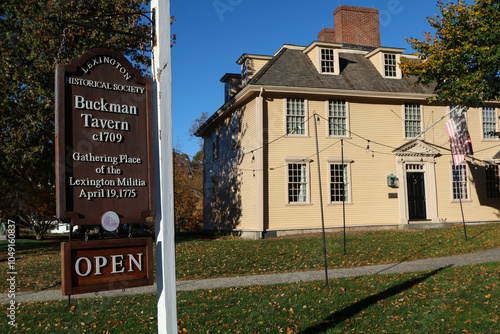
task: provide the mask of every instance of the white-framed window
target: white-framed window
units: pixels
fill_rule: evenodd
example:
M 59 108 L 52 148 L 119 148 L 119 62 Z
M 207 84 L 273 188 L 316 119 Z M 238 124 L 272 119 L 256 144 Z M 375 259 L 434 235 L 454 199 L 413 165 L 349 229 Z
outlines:
M 483 139 L 497 139 L 499 138 L 498 134 L 497 111 L 495 107 L 486 106 L 482 108 L 482 123 Z
M 297 162 L 287 162 L 288 192 L 288 204 L 301 203 L 309 203 L 308 191 L 309 193 L 309 178 L 308 163 L 304 162 L 297 161 Z
M 385 53 L 384 56 L 384 71 L 385 77 L 395 78 L 398 77 L 397 68 L 396 56 L 395 54 Z
M 351 186 L 351 175 L 350 168 L 352 160 L 345 158 L 343 162 L 341 158 L 334 157 L 336 158 L 328 158 L 329 168 L 329 185 L 330 195 L 329 199 L 332 204 L 345 202 L 352 203 Z
M 500 173 L 499 165 L 495 164 L 487 164 L 485 169 L 485 173 L 486 197 L 491 199 L 496 198 L 500 198 Z
M 328 102 L 329 132 L 329 136 L 335 136 L 344 137 L 348 136 L 348 110 L 346 101 L 342 100 L 329 100 Z
M 330 164 L 330 200 L 332 203 L 339 202 L 348 202 L 349 200 L 347 164 Z
M 307 117 L 306 106 L 306 102 L 304 98 L 286 98 L 286 133 L 290 135 L 306 135 L 306 121 Z
M 335 73 L 335 54 L 334 49 L 322 48 L 320 50 L 320 57 L 321 73 Z
M 452 175 L 452 186 L 453 200 L 468 200 L 469 198 L 468 173 L 466 164 L 461 164 L 456 166 L 452 163 L 451 167 Z
M 405 133 L 405 138 L 412 139 L 421 133 L 422 129 L 421 127 L 422 121 L 421 105 L 413 103 L 406 103 L 404 106 L 404 111 Z

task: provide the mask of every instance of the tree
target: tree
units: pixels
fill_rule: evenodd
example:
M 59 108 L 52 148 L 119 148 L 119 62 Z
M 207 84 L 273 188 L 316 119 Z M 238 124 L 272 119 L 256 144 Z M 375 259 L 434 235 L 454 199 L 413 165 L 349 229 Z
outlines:
M 186 154 L 175 151 L 173 152 L 174 172 L 174 188 L 175 192 L 174 201 L 176 228 L 177 232 L 199 231 L 202 227 L 203 221 L 203 167 L 200 163 L 194 161 L 199 159 L 199 152 L 191 162 Z
M 483 106 L 485 101 L 498 100 L 500 88 L 500 25 L 499 15 L 500 11 L 500 0 L 476 0 L 474 4 L 468 6 L 464 0 L 458 0 L 458 4 L 438 2 L 441 15 L 435 18 L 429 17 L 428 20 L 436 35 L 426 32 L 424 42 L 412 37 L 407 40 L 415 50 L 420 61 L 415 62 L 408 59 L 402 61 L 402 72 L 406 75 L 414 75 L 418 77 L 417 82 L 428 86 L 435 85 L 435 96 L 431 97 L 429 101 L 472 107 Z
M 188 130 L 187 134 L 192 138 L 196 137 L 195 133 L 197 132 L 200 127 L 209 117 L 209 113 L 205 111 L 203 111 L 198 118 L 195 119 Z M 200 149 L 202 149 L 203 143 L 202 139 L 200 137 L 199 139 L 199 143 Z
M 77 58 L 90 49 L 100 47 L 112 49 L 125 55 L 144 73 L 149 64 L 150 40 L 145 37 L 137 37 L 111 32 L 111 29 L 147 36 L 151 30 L 150 23 L 142 14 L 150 0 L 119 0 L 109 1 L 93 0 L 81 1 L 23 0 L 4 0 L 0 9 L 0 28 L 2 32 L 0 39 L 0 113 L 1 120 L 0 155 L 0 218 L 11 217 L 21 224 L 32 229 L 40 239 L 54 220 L 55 207 L 54 187 L 55 183 L 54 168 L 55 151 L 54 146 L 55 116 L 54 72 L 56 63 L 66 64 L 71 59 Z M 109 30 L 102 30 L 63 23 L 71 21 L 94 25 Z

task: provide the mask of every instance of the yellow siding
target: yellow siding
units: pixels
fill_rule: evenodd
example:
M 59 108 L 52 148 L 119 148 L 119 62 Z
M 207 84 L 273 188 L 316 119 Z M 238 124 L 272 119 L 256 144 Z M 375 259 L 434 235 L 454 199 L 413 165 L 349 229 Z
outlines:
M 377 53 L 370 57 L 369 59 L 373 64 L 376 67 L 377 71 L 383 75 L 384 73 L 383 69 L 381 67 L 382 65 L 381 58 L 383 55 L 383 53 L 381 52 L 377 52 Z
M 344 156 L 346 161 L 352 160 L 351 171 L 352 203 L 348 203 L 345 208 L 347 225 L 356 226 L 365 225 L 400 224 L 399 207 L 401 194 L 398 189 L 387 186 L 387 175 L 397 173 L 397 159 L 393 152 L 394 149 L 408 142 L 404 137 L 404 101 L 392 102 L 375 102 L 360 99 L 348 101 L 352 136 L 344 141 Z M 269 146 L 269 196 L 269 230 L 321 227 L 318 178 L 314 125 L 311 120 L 308 124 L 308 136 L 283 137 Z M 425 134 L 425 141 L 440 146 L 441 155 L 435 159 L 436 180 L 426 179 L 426 182 L 437 182 L 436 190 L 438 216 L 441 221 L 453 222 L 461 220 L 458 201 L 452 201 L 451 182 L 451 156 L 446 131 L 444 125 L 446 118 Z M 321 118 L 318 127 L 318 132 L 324 209 L 326 226 L 342 226 L 342 204 L 329 204 L 329 166 L 327 158 L 341 158 L 341 147 L 339 138 L 328 138 L 328 114 L 326 100 L 308 99 L 309 117 L 316 111 Z M 287 157 L 308 157 L 313 160 L 309 165 L 309 193 L 310 203 L 302 205 L 287 204 Z M 268 102 L 269 114 L 269 140 L 277 138 L 285 134 L 284 98 L 276 98 Z M 464 201 L 464 209 L 469 220 L 498 220 L 499 209 L 479 206 L 477 195 L 474 190 L 470 201 Z M 475 151 L 479 151 L 492 146 L 492 142 L 481 142 L 480 110 L 470 110 L 469 125 Z M 427 105 L 422 107 L 424 130 L 448 111 L 448 107 Z M 495 148 L 491 148 L 484 158 L 493 156 L 496 152 Z M 389 198 L 389 193 L 398 194 L 398 198 Z M 370 147 L 369 152 L 365 151 L 368 143 Z M 425 178 L 431 178 L 427 172 Z
M 319 70 L 318 57 L 318 47 L 313 47 L 307 54 L 307 55 L 310 59 L 316 68 Z
M 340 138 L 328 137 L 328 97 L 311 96 L 288 96 L 305 98 L 306 104 L 306 135 L 286 135 L 286 95 L 278 95 L 264 92 L 263 107 L 267 128 L 264 132 L 268 144 L 264 150 L 258 142 L 258 115 L 261 111 L 256 97 L 238 110 L 239 120 L 238 136 L 239 144 L 236 152 L 232 152 L 230 116 L 218 128 L 221 154 L 216 169 L 224 170 L 225 157 L 236 156 L 232 161 L 234 167 L 238 167 L 239 223 L 235 228 L 244 231 L 260 231 L 259 220 L 262 214 L 258 204 L 265 195 L 261 177 L 267 174 L 268 186 L 268 221 L 267 230 L 286 230 L 316 228 L 321 228 L 321 216 L 319 196 L 318 161 L 321 171 L 325 223 L 326 227 L 341 227 L 343 223 L 343 203 L 330 203 L 330 161 L 335 160 L 338 164 L 342 154 Z M 395 154 L 395 149 L 412 142 L 404 136 L 404 100 L 357 98 L 347 97 L 348 127 L 352 134 L 344 138 L 344 162 L 350 163 L 350 198 L 345 207 L 345 218 L 346 226 L 398 225 L 405 221 L 400 206 L 406 206 L 405 177 L 397 172 L 401 165 L 400 157 Z M 426 193 L 432 188 L 435 194 L 427 193 L 428 218 L 436 222 L 461 222 L 460 202 L 453 200 L 452 185 L 452 161 L 445 125 L 447 117 L 425 133 L 422 138 L 431 147 L 439 152 L 432 163 L 426 164 L 425 181 L 428 185 L 435 182 L 435 187 L 426 187 Z M 477 161 L 469 165 L 467 172 L 469 179 L 468 190 L 471 198 L 462 202 L 466 221 L 485 221 L 500 220 L 500 199 L 492 200 L 485 199 L 484 160 L 490 161 L 499 149 L 500 140 L 482 140 L 481 109 L 470 109 L 467 114 L 469 130 Z M 288 189 L 287 160 L 304 158 L 308 165 L 308 204 L 288 204 Z M 422 130 L 426 129 L 449 111 L 448 106 L 422 105 Z M 387 177 L 390 173 L 399 176 L 399 189 L 387 186 Z M 315 112 L 320 120 L 316 123 L 320 158 L 316 157 L 316 138 L 314 118 Z M 430 206 L 435 207 L 436 217 L 429 217 Z M 206 153 L 210 155 L 210 142 L 206 147 Z M 436 198 L 436 204 L 430 203 L 432 198 Z M 419 156 L 413 158 L 418 165 Z
M 242 158 L 239 167 L 241 171 L 240 175 L 241 185 L 241 198 L 242 212 L 240 229 L 247 230 L 256 230 L 256 212 L 257 190 L 257 185 L 254 180 L 253 171 L 256 167 L 255 159 L 253 162 L 251 151 L 256 149 L 256 114 L 255 102 L 257 101 L 253 100 L 249 103 L 240 109 L 240 126 L 239 131 L 240 145 L 240 149 L 242 153 Z

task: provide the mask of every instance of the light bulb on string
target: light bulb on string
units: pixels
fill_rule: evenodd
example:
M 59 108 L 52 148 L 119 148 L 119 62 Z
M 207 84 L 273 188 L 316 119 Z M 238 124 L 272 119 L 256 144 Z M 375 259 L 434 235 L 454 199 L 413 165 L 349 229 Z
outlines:
M 371 140 L 367 140 L 367 145 L 366 150 L 368 154 L 370 147 L 369 145 L 370 141 Z

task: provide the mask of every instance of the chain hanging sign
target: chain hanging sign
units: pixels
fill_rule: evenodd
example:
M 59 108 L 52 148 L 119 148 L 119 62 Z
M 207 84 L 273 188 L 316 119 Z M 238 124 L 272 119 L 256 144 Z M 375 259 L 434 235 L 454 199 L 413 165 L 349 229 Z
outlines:
M 57 214 L 58 218 L 69 218 L 72 225 L 125 224 L 144 223 L 147 217 L 154 215 L 154 170 L 152 112 L 152 90 L 151 79 L 142 76 L 122 54 L 106 49 L 93 49 L 66 65 L 56 65 L 56 180 Z

